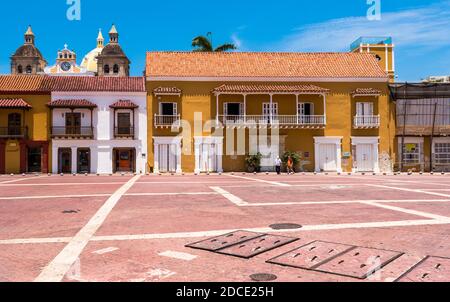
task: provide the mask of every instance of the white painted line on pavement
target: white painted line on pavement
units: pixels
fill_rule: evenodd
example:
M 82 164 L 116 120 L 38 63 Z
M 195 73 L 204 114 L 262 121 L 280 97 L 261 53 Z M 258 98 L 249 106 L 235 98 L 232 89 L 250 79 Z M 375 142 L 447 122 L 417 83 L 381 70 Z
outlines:
M 60 282 L 76 261 L 90 240 L 101 226 L 120 199 L 133 185 L 140 177 L 139 175 L 134 177 L 114 193 L 111 196 L 91 219 L 72 239 L 60 253 L 45 267 L 41 273 L 35 280 L 35 282 Z

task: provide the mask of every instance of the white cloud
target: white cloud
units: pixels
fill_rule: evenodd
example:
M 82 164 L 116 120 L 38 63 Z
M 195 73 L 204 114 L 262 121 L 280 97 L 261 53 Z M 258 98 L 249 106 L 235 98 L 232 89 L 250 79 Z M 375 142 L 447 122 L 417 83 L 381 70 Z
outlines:
M 433 4 L 425 7 L 417 8 L 396 12 L 382 13 L 380 21 L 370 21 L 365 17 L 353 17 L 329 20 L 324 22 L 305 26 L 295 29 L 293 34 L 287 36 L 270 48 L 282 51 L 348 51 L 350 43 L 360 36 L 392 36 L 396 45 L 401 47 L 410 46 L 434 49 L 450 45 L 450 1 L 445 1 L 438 4 Z

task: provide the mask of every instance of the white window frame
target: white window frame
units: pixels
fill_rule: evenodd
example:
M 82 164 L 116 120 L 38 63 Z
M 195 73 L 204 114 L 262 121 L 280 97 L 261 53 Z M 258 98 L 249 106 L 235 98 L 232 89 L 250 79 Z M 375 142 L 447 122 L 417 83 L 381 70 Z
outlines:
M 305 111 L 305 105 L 308 104 L 311 106 L 311 112 L 310 116 L 313 116 L 315 113 L 315 106 L 313 102 L 300 102 L 298 103 L 297 112 L 299 116 L 306 116 Z
M 424 165 L 424 139 L 422 138 L 404 138 L 404 144 L 402 149 L 402 139 L 400 136 L 398 139 L 398 143 L 399 147 L 398 149 L 401 156 L 400 160 L 401 160 L 403 165 L 409 166 L 416 165 Z M 416 144 L 417 146 L 415 152 L 406 152 L 406 145 L 408 144 Z M 409 155 L 407 154 L 412 155 L 410 154 L 415 154 L 414 159 L 406 159 L 405 155 Z
M 356 105 L 356 116 L 370 116 L 374 115 L 374 106 L 373 102 L 357 102 Z
M 278 102 L 274 102 L 272 103 L 272 107 L 270 106 L 271 104 L 270 102 L 264 102 L 262 105 L 262 111 L 264 118 L 269 118 L 271 113 L 272 113 L 272 117 L 277 117 L 278 115 Z
M 163 116 L 163 105 L 166 104 L 172 104 L 173 106 L 173 114 L 171 115 L 176 116 L 178 113 L 178 104 L 175 102 L 160 102 L 159 105 L 159 115 Z
M 228 105 L 231 104 L 238 104 L 239 106 L 239 116 L 243 116 L 244 114 L 244 104 L 240 102 L 224 102 L 223 105 L 223 115 L 226 116 L 228 115 Z

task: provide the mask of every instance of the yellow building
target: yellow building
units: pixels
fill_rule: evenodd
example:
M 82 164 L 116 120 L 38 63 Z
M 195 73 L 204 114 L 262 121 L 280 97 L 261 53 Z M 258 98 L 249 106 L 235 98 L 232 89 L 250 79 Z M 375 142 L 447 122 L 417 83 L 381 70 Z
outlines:
M 49 111 L 46 105 L 51 99 L 49 82 L 45 80 L 46 76 L 31 75 L 13 76 L 0 76 L 0 174 L 7 173 L 18 173 L 37 172 L 48 173 L 50 165 L 49 158 L 48 126 L 49 120 Z
M 348 53 L 259 53 L 243 52 L 227 53 L 197 52 L 148 52 L 147 59 L 148 120 L 150 125 L 148 134 L 149 148 L 149 168 L 155 172 L 202 172 L 243 171 L 247 169 L 245 159 L 247 155 L 262 153 L 261 162 L 262 170 L 273 171 L 276 158 L 288 152 L 296 152 L 302 157 L 296 171 L 377 172 L 392 171 L 394 161 L 395 117 L 395 108 L 390 102 L 388 84 L 391 77 L 385 69 L 386 52 L 375 55 L 362 50 Z M 387 55 L 392 56 L 393 52 L 388 51 Z

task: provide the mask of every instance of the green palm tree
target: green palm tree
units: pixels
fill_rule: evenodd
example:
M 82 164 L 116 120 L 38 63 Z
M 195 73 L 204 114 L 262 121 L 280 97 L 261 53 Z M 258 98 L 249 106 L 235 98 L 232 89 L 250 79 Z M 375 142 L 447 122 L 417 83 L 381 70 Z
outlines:
M 211 39 L 212 33 L 209 33 L 205 36 L 199 36 L 193 39 L 192 43 L 192 47 L 194 47 L 194 52 L 223 52 L 237 49 L 237 48 L 234 44 L 230 43 L 226 43 L 216 48 L 213 47 L 212 38 Z

